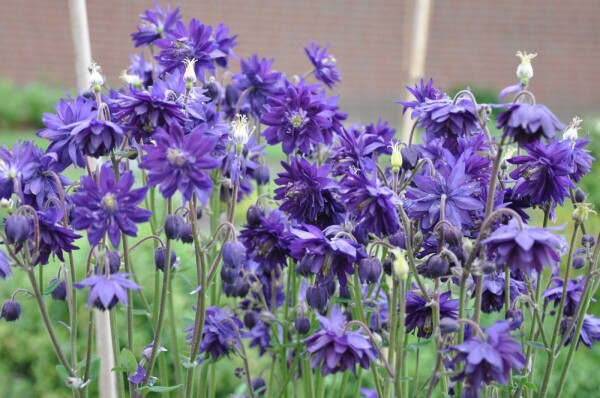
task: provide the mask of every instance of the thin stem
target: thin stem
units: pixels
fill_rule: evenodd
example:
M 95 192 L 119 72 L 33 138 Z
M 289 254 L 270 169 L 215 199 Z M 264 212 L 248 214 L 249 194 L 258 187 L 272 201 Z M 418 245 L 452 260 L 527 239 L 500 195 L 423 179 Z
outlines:
M 113 355 L 115 362 L 119 358 L 120 352 L 120 347 L 118 333 L 118 329 L 116 321 L 116 316 L 114 311 L 109 311 L 110 325 L 112 343 Z M 118 374 L 117 376 L 119 387 L 117 392 L 119 397 L 125 397 L 124 374 Z M 108 268 L 108 263 L 104 266 Z

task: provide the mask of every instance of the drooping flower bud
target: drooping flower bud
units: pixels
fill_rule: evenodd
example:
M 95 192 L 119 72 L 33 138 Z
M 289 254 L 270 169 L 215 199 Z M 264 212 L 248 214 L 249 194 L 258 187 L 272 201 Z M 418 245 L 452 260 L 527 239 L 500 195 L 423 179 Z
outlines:
M 443 336 L 444 335 L 458 332 L 460 328 L 459 324 L 458 323 L 455 319 L 449 317 L 445 317 L 439 320 L 439 328 Z
M 255 394 L 259 396 L 265 396 L 266 392 L 266 384 L 264 379 L 260 377 L 259 377 L 252 380 L 252 388 Z
M 60 301 L 66 301 L 67 293 L 67 288 L 66 281 L 62 278 L 52 278 L 49 282 L 49 287 L 56 283 L 56 285 L 50 294 L 53 300 Z
M 183 234 L 184 230 L 185 222 L 182 216 L 175 214 L 171 214 L 166 217 L 164 228 L 165 234 L 168 239 L 173 240 L 177 240 L 181 238 Z
M 375 257 L 369 257 L 360 261 L 358 266 L 358 270 L 359 276 L 361 283 L 365 283 L 370 284 L 377 282 L 382 272 L 382 265 L 379 259 Z
M 407 145 L 401 149 L 402 163 L 402 168 L 406 170 L 411 170 L 415 168 L 418 162 L 419 158 L 419 151 L 415 146 L 411 145 Z
M 584 268 L 586 263 L 585 258 L 581 256 L 577 256 L 573 258 L 572 265 L 573 268 L 578 270 Z
M 263 210 L 257 205 L 251 205 L 248 209 L 246 215 L 247 222 L 249 226 L 254 227 L 259 226 L 261 223 L 261 217 L 263 214 Z
M 294 325 L 296 330 L 299 334 L 303 335 L 309 332 L 310 330 L 310 322 L 308 318 L 302 315 L 299 315 L 296 319 Z
M 249 292 L 250 287 L 248 282 L 243 278 L 239 277 L 241 278 L 237 278 L 233 284 L 232 289 L 232 295 L 235 297 L 239 297 L 241 298 L 246 296 Z
M 264 165 L 259 165 L 254 171 L 254 177 L 258 185 L 265 185 L 269 182 L 270 178 L 270 172 L 268 166 Z
M 166 260 L 166 248 L 162 247 L 158 247 L 154 253 L 154 259 L 156 268 L 164 272 L 165 268 Z M 175 265 L 177 258 L 175 251 L 172 248 L 169 261 L 171 268 Z
M 14 215 L 8 217 L 5 222 L 5 230 L 6 236 L 8 243 L 15 244 L 22 244 L 28 239 L 31 234 L 32 230 L 31 224 L 29 220 L 26 216 L 18 215 Z
M 531 60 L 537 56 L 537 53 L 529 54 L 526 52 L 517 51 L 516 56 L 520 58 L 521 62 L 517 68 L 516 75 L 520 80 L 523 84 L 528 84 L 529 80 L 533 77 L 534 74 L 533 69 L 531 64 Z
M 248 329 L 252 329 L 257 324 L 258 320 L 258 314 L 254 311 L 247 311 L 244 315 L 243 320 L 244 324 Z
M 224 244 L 222 249 L 223 257 L 223 262 L 228 265 L 239 269 L 242 265 L 246 258 L 246 248 L 241 242 L 237 241 L 229 241 Z
M 189 244 L 193 243 L 193 238 L 194 240 L 193 233 L 193 228 L 191 224 L 189 223 L 185 223 L 182 231 L 181 242 L 187 244 Z
M 392 272 L 392 261 L 389 257 L 385 259 L 383 265 L 383 270 L 386 275 L 391 276 Z
M 586 199 L 586 195 L 581 188 L 577 188 L 574 194 L 574 199 L 575 203 L 584 203 Z
M 312 285 L 307 288 L 306 293 L 306 299 L 308 306 L 320 312 L 324 312 L 327 306 L 329 298 L 328 292 L 326 287 L 321 285 Z
M 449 264 L 447 260 L 442 255 L 436 254 L 430 257 L 427 262 L 425 275 L 431 278 L 436 278 L 446 276 L 448 272 L 449 268 Z
M 239 269 L 237 269 L 231 265 L 223 264 L 223 265 L 220 272 L 221 278 L 223 282 L 231 284 L 235 283 L 235 282 L 239 275 Z
M 9 299 L 4 302 L 2 308 L 0 318 L 4 318 L 7 322 L 13 322 L 19 319 L 21 312 L 21 306 L 19 302 L 13 299 Z
M 461 229 L 458 228 L 454 226 L 446 226 L 444 229 L 444 238 L 445 242 L 452 246 L 458 247 L 461 244 L 463 236 Z

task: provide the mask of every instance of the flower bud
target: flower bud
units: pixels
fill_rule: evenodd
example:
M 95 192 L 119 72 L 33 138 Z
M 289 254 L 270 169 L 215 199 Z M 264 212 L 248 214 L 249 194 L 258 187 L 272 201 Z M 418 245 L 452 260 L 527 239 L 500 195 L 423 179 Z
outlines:
M 490 261 L 485 261 L 482 265 L 482 271 L 484 274 L 489 275 L 495 272 L 497 267 L 495 263 Z
M 296 318 L 295 323 L 294 325 L 296 330 L 299 334 L 303 335 L 309 332 L 310 330 L 310 322 L 308 318 L 302 315 L 301 315 Z
M 516 73 L 518 79 L 524 84 L 528 84 L 530 78 L 534 76 L 533 69 L 530 61 L 538 55 L 536 53 L 532 54 L 528 54 L 525 52 L 517 51 L 516 56 L 520 58 L 521 62 L 518 67 Z
M 248 209 L 246 215 L 247 222 L 249 226 L 254 227 L 259 226 L 261 223 L 261 217 L 263 214 L 263 210 L 257 205 L 251 205 Z
M 264 379 L 260 377 L 259 377 L 252 380 L 252 389 L 257 396 L 264 396 L 266 393 L 266 384 Z
M 443 230 L 443 234 L 445 242 L 451 246 L 453 246 L 457 247 L 461 244 L 463 235 L 462 235 L 462 230 L 454 226 L 446 226 Z
M 590 234 L 586 234 L 582 236 L 582 245 L 588 247 L 586 246 L 592 247 L 595 245 L 596 241 L 594 236 Z
M 158 247 L 154 253 L 154 259 L 156 268 L 164 272 L 165 268 L 166 260 L 166 248 L 162 247 Z M 169 262 L 171 267 L 174 266 L 177 259 L 175 251 L 172 248 L 171 250 Z
M 211 102 L 220 103 L 222 98 L 224 94 L 223 89 L 213 76 L 211 76 L 208 81 L 203 87 L 205 95 L 210 98 Z
M 391 145 L 392 149 L 391 160 L 392 172 L 394 173 L 398 173 L 403 163 L 403 159 L 400 146 L 402 145 L 399 143 L 401 142 L 397 141 Z
M 66 282 L 64 279 L 60 278 L 52 278 L 49 282 L 49 286 L 51 286 L 58 281 L 59 281 L 54 290 L 50 293 L 53 300 L 60 301 L 66 301 L 67 293 L 67 287 Z
M 574 194 L 574 199 L 575 203 L 584 203 L 586 199 L 586 195 L 581 188 L 577 188 Z
M 431 278 L 436 278 L 446 276 L 448 272 L 449 268 L 449 263 L 442 255 L 436 254 L 431 256 L 430 256 L 427 262 L 426 270 L 425 275 Z
M 228 265 L 238 268 L 241 267 L 246 258 L 246 248 L 241 242 L 237 241 L 227 241 L 223 246 L 222 250 L 223 262 Z
M 248 311 L 244 314 L 243 321 L 245 326 L 249 329 L 251 329 L 255 327 L 258 321 L 258 316 L 256 312 L 254 311 Z
M 4 302 L 2 308 L 0 318 L 4 318 L 6 321 L 11 322 L 18 320 L 20 316 L 21 312 L 21 307 L 20 303 L 13 299 L 9 299 Z
M 409 145 L 402 148 L 400 152 L 402 157 L 402 168 L 406 170 L 411 170 L 415 168 L 418 162 L 419 158 L 419 151 L 414 145 Z
M 382 265 L 379 259 L 375 257 L 369 257 L 360 261 L 358 266 L 358 270 L 359 276 L 361 283 L 365 283 L 370 284 L 377 282 L 382 272 Z
M 235 297 L 239 297 L 241 298 L 246 296 L 249 292 L 250 287 L 248 282 L 244 278 L 238 277 L 233 284 L 232 289 L 232 295 Z
M 383 270 L 386 275 L 391 276 L 392 272 L 392 261 L 389 257 L 385 259 L 383 265 Z
M 388 239 L 390 244 L 397 247 L 402 249 L 406 249 L 406 246 L 405 235 L 403 231 L 400 230 L 394 234 L 389 236 Z
M 573 258 L 572 265 L 573 268 L 578 270 L 584 268 L 586 264 L 585 258 L 580 256 L 577 256 Z
M 257 184 L 262 186 L 267 184 L 269 182 L 270 178 L 270 173 L 269 168 L 265 165 L 259 165 L 254 171 L 254 177 L 257 183 Z
M 177 240 L 181 238 L 184 231 L 183 231 L 185 223 L 184 219 L 179 215 L 175 214 L 171 214 L 166 217 L 164 228 L 165 234 L 168 239 L 173 240 Z
M 232 266 L 227 264 L 223 264 L 220 273 L 222 281 L 229 284 L 233 284 L 239 276 L 239 270 L 236 268 Z
M 444 335 L 458 332 L 460 328 L 459 324 L 456 320 L 449 317 L 445 317 L 439 320 L 439 328 L 443 336 Z
M 518 309 L 511 308 L 506 312 L 505 317 L 506 320 L 510 320 L 510 330 L 514 331 L 520 328 L 524 321 L 524 316 L 522 311 Z
M 296 268 L 296 272 L 300 275 L 306 277 L 308 277 L 313 274 L 312 270 L 312 266 L 315 262 L 314 261 L 314 256 L 310 254 L 305 254 L 298 262 Z
M 193 238 L 194 240 L 193 233 L 193 228 L 191 224 L 189 223 L 185 223 L 182 229 L 181 242 L 186 244 L 190 244 L 193 243 Z
M 312 285 L 307 288 L 306 293 L 306 299 L 308 306 L 320 312 L 324 312 L 327 306 L 329 298 L 328 292 L 326 287 L 321 285 Z
M 6 236 L 8 243 L 15 244 L 20 244 L 24 243 L 28 239 L 32 232 L 32 228 L 31 224 L 29 220 L 26 216 L 18 215 L 14 215 L 8 217 L 5 222 L 5 230 Z

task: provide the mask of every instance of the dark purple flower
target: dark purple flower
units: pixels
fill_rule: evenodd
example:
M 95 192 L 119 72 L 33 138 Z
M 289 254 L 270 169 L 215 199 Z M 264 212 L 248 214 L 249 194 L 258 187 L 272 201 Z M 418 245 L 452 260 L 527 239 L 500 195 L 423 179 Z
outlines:
M 110 310 L 119 302 L 127 306 L 128 298 L 128 289 L 134 290 L 138 290 L 142 287 L 127 279 L 131 275 L 123 273 L 116 273 L 108 275 L 93 275 L 72 285 L 78 289 L 83 289 L 89 286 L 88 306 L 103 310 Z
M 455 103 L 449 98 L 444 98 L 440 99 L 432 100 L 427 99 L 423 102 L 415 106 L 412 115 L 413 119 L 418 118 L 418 126 L 425 129 L 427 137 L 430 139 L 442 137 L 457 137 L 470 135 L 480 130 L 479 122 L 471 100 L 466 98 L 460 99 Z
M 218 46 L 218 48 L 225 56 L 215 58 L 215 62 L 220 66 L 224 68 L 228 68 L 228 61 L 230 57 L 235 57 L 235 52 L 234 54 L 233 49 L 237 44 L 236 39 L 238 35 L 229 36 L 229 30 L 223 23 L 219 23 L 215 30 L 215 40 Z
M 573 169 L 570 163 L 571 153 L 569 141 L 555 141 L 545 144 L 540 140 L 524 146 L 527 154 L 508 159 L 509 163 L 518 165 L 516 169 L 510 173 L 510 177 L 517 181 L 513 189 L 513 195 L 518 198 L 527 197 L 532 205 L 539 205 L 551 202 L 562 204 L 565 198 L 569 198 L 569 188 L 575 188 L 569 177 Z
M 103 104 L 98 112 L 96 117 L 89 118 L 79 123 L 75 126 L 71 132 L 72 138 L 83 154 L 92 157 L 97 158 L 108 154 L 121 145 L 124 135 L 122 128 L 117 124 L 111 121 L 103 112 L 108 112 L 108 106 Z
M 138 236 L 136 223 L 146 222 L 152 216 L 150 211 L 137 207 L 143 200 L 149 187 L 144 187 L 132 190 L 134 182 L 133 171 L 124 172 L 117 182 L 110 164 L 103 164 L 97 182 L 91 177 L 81 177 L 82 187 L 72 198 L 75 208 L 72 215 L 72 226 L 76 229 L 88 229 L 88 241 L 93 245 L 99 244 L 107 232 L 110 240 L 115 247 L 119 247 L 121 232 L 132 237 Z
M 439 100 L 447 96 L 441 91 L 441 87 L 437 89 L 433 87 L 434 83 L 431 77 L 427 83 L 425 83 L 422 77 L 419 84 L 415 84 L 414 88 L 407 86 L 406 88 L 416 99 L 412 101 L 396 101 L 396 103 L 403 105 L 403 114 L 409 109 L 413 109 L 427 100 Z
M 584 148 L 592 141 L 588 138 L 581 139 L 570 141 L 570 143 L 572 170 L 569 175 L 574 182 L 579 182 L 582 177 L 589 173 L 592 169 L 592 163 L 596 159 L 589 154 L 590 151 Z
M 34 152 L 36 148 L 31 142 L 20 142 L 18 141 L 14 143 L 12 150 L 7 149 L 4 145 L 0 146 L 0 199 L 10 199 L 13 193 L 21 193 L 23 184 L 23 181 L 31 177 L 39 165 Z
M 46 139 L 51 142 L 47 150 L 48 153 L 53 152 L 57 154 L 58 160 L 63 170 L 72 163 L 81 168 L 85 166 L 83 154 L 75 142 L 75 138 L 71 135 L 71 131 L 82 122 L 95 116 L 94 110 L 96 103 L 93 101 L 80 96 L 74 99 L 70 98 L 66 100 L 62 98 L 59 103 L 55 105 L 56 114 L 45 113 L 42 118 L 45 128 L 40 130 L 35 134 L 39 137 Z
M 148 179 L 148 185 L 153 186 L 160 185 L 160 191 L 165 198 L 171 198 L 176 191 L 180 192 L 186 200 L 191 200 L 193 192 L 197 192 L 200 199 L 204 202 L 211 191 L 214 183 L 206 171 L 219 166 L 219 161 L 209 155 L 216 143 L 216 138 L 194 131 L 186 136 L 180 125 L 171 125 L 168 131 L 160 129 L 154 137 L 156 144 L 141 147 L 148 153 L 142 156 L 141 168 L 149 170 Z
M 581 299 L 586 281 L 582 276 L 577 277 L 577 278 L 569 280 L 567 284 L 566 297 L 565 299 L 563 312 L 565 316 L 574 316 L 578 305 Z M 553 281 L 555 287 L 545 290 L 542 296 L 547 302 L 554 301 L 554 307 L 557 307 L 562 297 L 564 285 L 564 280 L 560 278 L 554 278 Z M 596 301 L 593 298 L 592 301 Z
M 268 97 L 273 95 L 277 91 L 281 85 L 281 73 L 271 70 L 273 60 L 261 59 L 255 54 L 247 60 L 241 60 L 241 73 L 234 76 L 234 86 L 240 96 L 245 92 L 241 109 L 246 109 L 258 120 L 264 112 L 264 107 Z
M 328 52 L 329 46 L 322 47 L 312 40 L 311 41 L 308 47 L 303 48 L 305 51 L 314 68 L 314 74 L 316 79 L 327 85 L 327 87 L 332 88 L 336 83 L 341 82 L 341 76 L 340 72 L 337 68 L 337 60 Z
M 151 63 L 146 63 L 143 51 L 140 55 L 130 54 L 130 58 L 131 62 L 130 66 L 126 69 L 126 75 L 130 77 L 134 77 L 135 81 L 139 82 L 138 88 L 147 88 L 153 85 L 153 68 Z
M 149 9 L 145 10 L 144 14 L 140 15 L 141 24 L 137 26 L 137 31 L 131 34 L 133 40 L 136 47 L 152 44 L 157 40 L 163 38 L 171 38 L 175 33 L 176 24 L 180 21 L 181 17 L 179 13 L 179 8 L 171 9 L 170 5 L 167 6 L 166 12 L 161 8 L 159 4 L 155 4 L 155 9 Z
M 310 164 L 305 158 L 292 157 L 289 163 L 281 162 L 285 171 L 279 174 L 275 181 L 279 187 L 275 191 L 275 199 L 281 201 L 280 209 L 288 213 L 291 219 L 301 223 L 313 224 L 323 228 L 343 221 L 344 207 L 337 198 L 337 184 L 327 177 L 332 166 L 326 165 L 319 167 L 315 164 Z
M 244 245 L 252 258 L 268 270 L 272 271 L 286 266 L 287 262 L 289 238 L 290 238 L 285 215 L 280 211 L 274 208 L 267 217 L 262 212 L 259 216 L 259 223 L 255 225 L 246 225 L 240 233 L 239 239 Z
M 592 349 L 593 343 L 600 340 L 600 318 L 587 314 L 585 314 L 581 330 L 577 344 L 578 349 L 580 342 L 590 349 Z M 562 320 L 560 331 L 563 336 L 572 319 L 566 318 Z M 565 346 L 571 343 L 577 326 L 577 321 L 571 331 L 570 335 L 565 342 Z
M 264 112 L 261 119 L 262 123 L 268 126 L 263 133 L 269 144 L 273 145 L 281 142 L 284 154 L 292 154 L 295 150 L 304 154 L 310 154 L 315 146 L 321 143 L 328 143 L 322 130 L 331 127 L 330 110 L 326 108 L 322 99 L 312 94 L 314 87 L 306 85 L 302 80 L 296 86 L 285 80 L 285 88 L 272 96 L 268 97 Z
M 240 329 L 244 326 L 241 321 L 235 317 L 229 314 L 226 310 L 213 306 L 206 309 L 205 322 L 202 332 L 201 343 L 198 353 L 205 353 L 215 361 L 222 356 L 227 354 L 236 347 L 239 347 L 241 343 L 239 339 L 235 328 Z M 185 329 L 189 332 L 186 337 L 190 342 L 193 337 L 193 325 Z
M 406 298 L 406 319 L 405 317 L 406 330 L 408 333 L 412 332 L 416 329 L 418 338 L 430 338 L 433 333 L 433 311 L 431 305 L 419 294 L 408 291 Z M 439 302 L 439 314 L 440 318 L 446 318 L 457 319 L 459 303 L 459 299 L 451 299 L 451 292 L 440 293 Z
M 377 361 L 377 353 L 367 336 L 358 331 L 344 330 L 346 322 L 342 313 L 337 305 L 331 309 L 331 314 L 330 318 L 318 315 L 319 322 L 322 329 L 303 341 L 307 344 L 306 351 L 311 360 L 311 367 L 315 368 L 322 365 L 322 375 L 325 376 L 349 370 L 355 375 L 357 364 L 366 370 L 370 365 L 370 361 Z
M 295 238 L 289 243 L 290 255 L 299 261 L 297 272 L 317 275 L 318 281 L 323 282 L 330 280 L 333 276 L 337 276 L 341 286 L 346 286 L 348 274 L 352 275 L 354 271 L 353 264 L 366 257 L 364 250 L 361 245 L 344 237 L 334 237 L 338 228 L 332 227 L 328 228 L 324 231 L 313 225 L 305 224 L 300 228 L 291 228 L 291 232 Z
M 260 356 L 264 355 L 271 346 L 271 327 L 259 320 L 253 328 L 249 332 L 245 332 L 243 337 L 250 339 L 249 347 L 258 347 Z
M 425 231 L 431 230 L 440 220 L 440 212 L 442 195 L 446 196 L 444 212 L 446 220 L 456 227 L 473 228 L 472 212 L 482 210 L 485 205 L 475 197 L 480 193 L 480 184 L 470 179 L 465 173 L 465 164 L 462 158 L 451 168 L 440 168 L 433 176 L 425 175 L 414 175 L 414 186 L 407 188 L 405 208 L 411 218 L 420 219 L 420 227 Z
M 5 251 L 0 250 L 0 277 L 1 279 L 5 279 L 11 276 L 12 274 L 11 263 L 12 263 L 9 257 L 3 252 Z
M 59 173 L 64 168 L 58 163 L 56 154 L 52 152 L 44 155 L 39 149 L 34 148 L 33 154 L 38 153 L 38 156 L 33 155 L 40 160 L 36 162 L 36 166 L 24 181 L 22 189 L 24 202 L 37 209 L 41 209 L 48 205 L 48 200 L 52 198 L 59 199 L 64 195 L 64 188 L 72 183 L 70 180 Z
M 128 94 L 121 94 L 116 103 L 117 110 L 115 115 L 123 121 L 125 128 L 129 130 L 130 135 L 139 142 L 148 142 L 158 128 L 168 129 L 170 125 L 183 123 L 185 119 L 185 114 L 182 105 L 178 101 L 179 91 L 171 88 L 169 82 L 176 84 L 183 82 L 182 75 L 178 72 L 172 75 L 166 75 L 167 81 L 160 80 L 156 80 L 149 90 L 138 90 L 132 87 Z
M 61 278 L 51 278 L 48 285 L 50 287 L 54 285 L 53 289 L 50 293 L 53 300 L 60 301 L 66 301 L 67 297 L 67 284 L 65 279 Z
M 538 140 L 543 137 L 549 140 L 555 136 L 556 132 L 562 130 L 564 126 L 552 113 L 548 108 L 540 104 L 532 105 L 527 103 L 508 104 L 508 109 L 497 116 L 497 128 L 502 128 L 504 136 L 513 138 L 518 143 L 522 145 L 528 143 Z
M 61 262 L 65 262 L 63 251 L 69 253 L 80 248 L 72 244 L 75 240 L 81 237 L 70 229 L 62 225 L 64 212 L 64 208 L 60 208 L 53 206 L 37 212 L 39 223 L 39 255 L 38 262 L 44 265 L 48 263 L 50 254 L 54 254 L 59 258 Z
M 128 379 L 132 384 L 137 385 L 142 384 L 145 379 L 147 373 L 142 364 L 143 363 L 138 363 L 136 372 L 131 376 Z
M 481 310 L 485 313 L 499 312 L 502 311 L 505 301 L 505 277 L 504 272 L 487 275 L 483 275 Z M 510 293 L 509 291 L 511 305 L 519 295 L 526 292 L 526 287 L 525 282 L 510 278 Z M 473 298 L 475 295 L 475 291 L 473 291 Z
M 381 236 L 388 236 L 397 232 L 400 228 L 399 217 L 396 207 L 402 204 L 399 197 L 389 188 L 380 183 L 373 172 L 371 179 L 359 172 L 360 173 L 350 173 L 342 180 L 340 192 L 342 201 L 346 206 L 349 214 L 353 215 L 356 221 L 355 229 L 360 237 L 369 232 Z
M 0 315 L 0 319 L 4 318 L 8 322 L 13 322 L 19 319 L 21 314 L 21 306 L 19 302 L 13 299 L 8 300 L 4 301 L 1 311 Z
M 499 321 L 485 329 L 485 336 L 474 334 L 463 343 L 449 349 L 458 353 L 448 366 L 453 369 L 460 363 L 464 363 L 464 368 L 456 378 L 466 380 L 466 390 L 462 396 L 475 397 L 480 396 L 483 384 L 488 385 L 494 381 L 506 386 L 509 382 L 511 370 L 521 370 L 525 365 L 525 359 L 521 352 L 522 348 L 520 344 L 513 339 L 510 334 L 510 321 Z
M 560 255 L 564 252 L 566 245 L 564 237 L 553 234 L 550 228 L 538 228 L 522 224 L 513 218 L 505 225 L 500 226 L 486 239 L 481 243 L 487 245 L 490 255 L 495 254 L 495 261 L 499 269 L 508 264 L 512 272 L 520 272 L 527 276 L 531 276 L 533 272 L 542 272 L 544 266 L 554 266 L 560 262 Z
M 176 27 L 172 31 L 171 37 L 163 39 L 156 40 L 155 45 L 162 50 L 156 58 L 161 66 L 163 66 L 163 74 L 172 72 L 178 70 L 183 73 L 186 67 L 183 61 L 195 59 L 194 70 L 196 75 L 199 80 L 204 81 L 204 76 L 205 70 L 213 71 L 215 68 L 213 60 L 224 56 L 225 54 L 219 50 L 219 46 L 212 36 L 213 32 L 211 26 L 206 26 L 193 17 L 189 24 L 188 29 L 183 22 L 177 20 Z

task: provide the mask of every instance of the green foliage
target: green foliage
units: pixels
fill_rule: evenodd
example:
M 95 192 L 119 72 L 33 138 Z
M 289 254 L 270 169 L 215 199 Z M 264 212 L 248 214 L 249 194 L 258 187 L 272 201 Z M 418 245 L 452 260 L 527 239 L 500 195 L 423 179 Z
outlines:
M 6 129 L 25 128 L 38 128 L 43 126 L 41 119 L 42 114 L 46 112 L 52 112 L 54 108 L 54 104 L 64 95 L 64 91 L 39 83 L 32 83 L 22 86 L 17 85 L 9 81 L 4 80 L 0 82 L 0 111 L 0 128 Z

